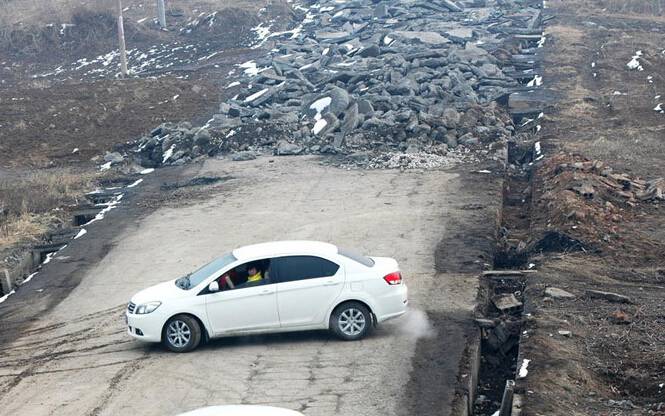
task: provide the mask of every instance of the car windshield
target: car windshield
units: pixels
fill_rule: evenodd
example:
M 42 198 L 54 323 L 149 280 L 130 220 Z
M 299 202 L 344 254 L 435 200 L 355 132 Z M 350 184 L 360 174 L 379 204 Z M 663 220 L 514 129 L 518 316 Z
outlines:
M 229 265 L 237 260 L 231 253 L 229 253 L 219 258 L 214 260 L 191 273 L 176 280 L 175 285 L 182 289 L 188 290 L 198 285 L 207 278 L 211 276 L 215 272 L 220 270 Z

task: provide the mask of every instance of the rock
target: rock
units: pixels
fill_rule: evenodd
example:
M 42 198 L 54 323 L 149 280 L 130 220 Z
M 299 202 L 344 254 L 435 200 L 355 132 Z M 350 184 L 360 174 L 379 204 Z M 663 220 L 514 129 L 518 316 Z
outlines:
M 562 336 L 569 337 L 573 336 L 572 335 L 572 332 L 568 330 L 558 330 L 558 334 Z
M 501 311 L 508 311 L 518 309 L 522 307 L 522 303 L 511 293 L 505 294 L 497 295 L 493 296 L 491 300 L 497 309 Z
M 359 123 L 358 110 L 358 103 L 353 103 L 344 113 L 343 121 L 341 123 L 340 130 L 343 136 L 344 136 L 357 127 Z
M 442 119 L 442 124 L 447 128 L 451 129 L 455 129 L 460 121 L 461 115 L 456 109 L 449 107 L 443 110 Z
M 625 312 L 621 310 L 615 310 L 609 317 L 610 322 L 621 325 L 622 324 L 630 324 L 631 322 L 630 316 Z
M 355 152 L 349 155 L 348 156 L 349 159 L 354 161 L 356 162 L 360 162 L 369 160 L 371 157 L 371 153 L 366 151 L 363 151 L 359 152 Z
M 600 299 L 604 299 L 616 303 L 632 303 L 631 299 L 627 296 L 626 296 L 611 292 L 600 291 L 594 290 L 586 290 L 586 295 L 591 298 Z
M 339 116 L 342 112 L 346 110 L 349 105 L 350 99 L 349 95 L 347 91 L 341 88 L 337 87 L 332 87 L 326 94 L 331 97 L 330 107 L 329 105 L 330 110 L 335 116 Z
M 110 162 L 112 164 L 121 163 L 124 159 L 124 158 L 120 153 L 116 152 L 107 152 L 104 157 L 104 161 L 106 162 Z
M 386 18 L 390 16 L 388 9 L 388 7 L 385 3 L 381 3 L 375 8 L 373 12 L 373 16 L 380 19 Z
M 429 45 L 436 46 L 444 45 L 450 42 L 448 39 L 442 36 L 438 32 L 424 31 L 394 31 L 390 36 L 392 37 L 401 38 L 405 40 L 410 40 L 422 43 Z
M 471 146 L 480 144 L 480 139 L 476 137 L 471 133 L 467 133 L 460 137 L 459 136 L 458 142 L 461 144 L 467 145 Z
M 195 144 L 200 146 L 204 146 L 210 143 L 212 137 L 207 129 L 201 129 L 197 132 L 196 132 L 193 138 Z
M 458 145 L 457 137 L 455 133 L 454 132 L 450 132 L 445 135 L 445 140 L 448 147 L 452 148 L 456 148 Z
M 572 299 L 576 297 L 576 296 L 571 293 L 559 288 L 553 287 L 549 287 L 545 289 L 545 295 L 552 298 L 557 299 Z
M 296 155 L 302 152 L 303 148 L 295 144 L 290 143 L 284 140 L 280 140 L 277 145 L 275 149 L 275 154 L 280 156 L 291 155 Z
M 365 48 L 361 49 L 356 55 L 363 57 L 376 57 L 380 55 L 381 53 L 380 48 L 376 45 L 372 45 L 372 46 Z
M 358 113 L 363 115 L 367 117 L 372 117 L 374 114 L 374 109 L 371 102 L 365 99 L 361 99 L 357 101 L 358 107 Z
M 257 158 L 257 156 L 255 152 L 251 151 L 241 151 L 232 154 L 230 158 L 234 161 L 244 161 L 253 160 Z

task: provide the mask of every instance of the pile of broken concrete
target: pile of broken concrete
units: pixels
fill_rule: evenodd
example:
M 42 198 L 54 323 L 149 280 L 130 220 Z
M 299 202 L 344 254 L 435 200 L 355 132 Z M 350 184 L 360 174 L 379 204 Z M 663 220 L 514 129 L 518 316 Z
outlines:
M 146 168 L 183 162 L 203 154 L 244 151 L 239 159 L 250 158 L 253 152 L 270 150 L 279 155 L 335 153 L 349 155 L 361 152 L 428 154 L 450 153 L 452 159 L 459 153 L 458 147 L 469 148 L 489 147 L 508 138 L 514 130 L 510 116 L 494 101 L 519 86 L 518 80 L 502 72 L 502 62 L 495 56 L 509 36 L 500 28 L 512 28 L 512 34 L 536 20 L 541 11 L 508 1 L 490 7 L 486 1 L 380 1 L 359 0 L 342 3 L 332 0 L 297 4 L 294 9 L 303 12 L 302 23 L 287 32 L 270 33 L 270 25 L 257 28 L 260 45 L 273 48 L 266 57 L 239 65 L 240 77 L 227 87 L 238 94 L 221 104 L 219 112 L 204 126 L 196 129 L 175 125 L 163 125 L 135 143 L 139 161 Z M 354 159 L 369 166 L 376 157 Z M 518 18 L 506 17 L 512 11 L 519 11 Z

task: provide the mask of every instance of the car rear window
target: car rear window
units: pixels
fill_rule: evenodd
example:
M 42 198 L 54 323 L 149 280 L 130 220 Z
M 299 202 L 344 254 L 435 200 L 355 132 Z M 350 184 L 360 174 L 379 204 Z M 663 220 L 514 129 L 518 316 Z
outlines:
M 356 251 L 342 248 L 338 248 L 338 254 L 348 258 L 361 264 L 367 267 L 371 267 L 375 264 L 374 260 L 366 256 L 360 254 Z
M 279 282 L 286 282 L 334 276 L 337 272 L 340 266 L 330 261 L 316 256 L 288 256 L 273 259 L 271 266 L 272 272 L 276 275 Z

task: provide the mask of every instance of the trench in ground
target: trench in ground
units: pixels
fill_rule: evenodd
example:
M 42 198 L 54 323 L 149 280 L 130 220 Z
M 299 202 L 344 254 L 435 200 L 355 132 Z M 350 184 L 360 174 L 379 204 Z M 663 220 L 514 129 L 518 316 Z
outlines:
M 475 397 L 469 397 L 473 401 L 471 411 L 474 415 L 495 415 L 498 410 L 500 416 L 510 415 L 512 403 L 512 389 L 507 387 L 515 380 L 517 371 L 525 289 L 528 270 L 528 245 L 530 228 L 532 184 L 531 168 L 534 155 L 532 143 L 512 141 L 508 147 L 508 168 L 505 175 L 502 209 L 499 223 L 498 238 L 494 259 L 494 270 L 483 274 L 480 286 L 479 303 L 476 322 L 481 332 L 481 354 L 477 386 Z

